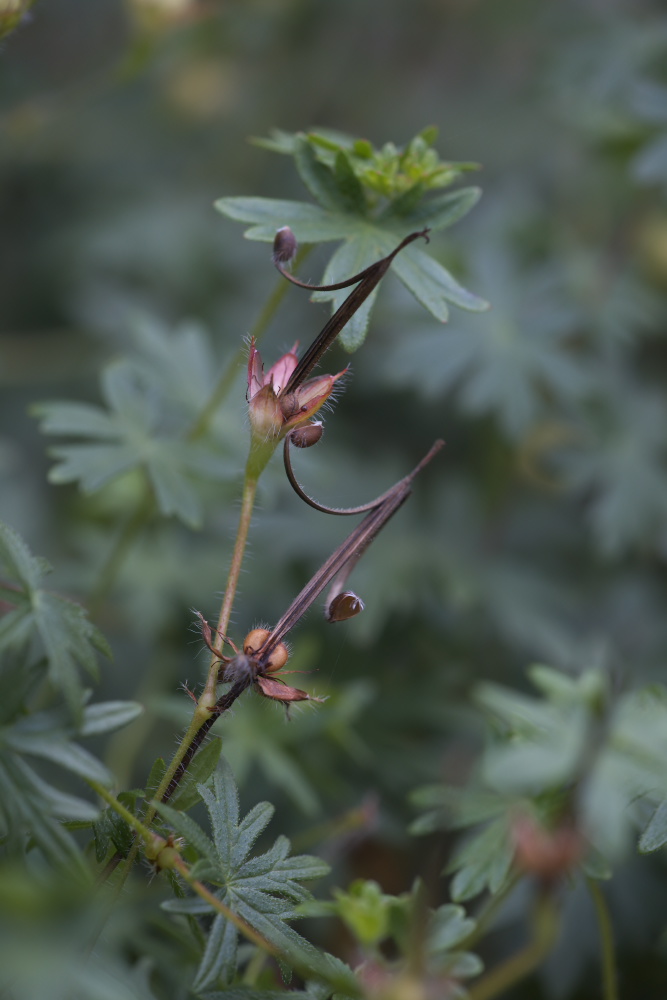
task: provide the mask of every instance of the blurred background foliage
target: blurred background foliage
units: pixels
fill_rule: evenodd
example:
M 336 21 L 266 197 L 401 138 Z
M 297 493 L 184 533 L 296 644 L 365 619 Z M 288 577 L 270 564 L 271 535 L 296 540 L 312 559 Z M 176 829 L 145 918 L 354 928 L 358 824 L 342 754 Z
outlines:
M 469 694 L 479 679 L 523 688 L 528 665 L 538 660 L 575 675 L 597 667 L 617 690 L 665 679 L 667 575 L 666 352 L 667 206 L 667 15 L 660 0 L 411 0 L 334 0 L 207 0 L 40 0 L 0 51 L 1 366 L 0 515 L 56 567 L 53 585 L 87 605 L 114 650 L 114 664 L 103 669 L 102 696 L 141 700 L 147 714 L 111 740 L 106 759 L 123 787 L 143 783 L 154 756 L 167 753 L 192 706 L 178 685 L 197 685 L 206 666 L 190 608 L 215 618 L 231 550 L 247 436 L 242 369 L 214 424 L 223 457 L 200 493 L 201 528 L 157 516 L 133 532 L 145 492 L 140 473 L 130 470 L 89 495 L 46 481 L 52 463 L 30 407 L 61 398 L 101 404 L 100 370 L 125 355 L 171 375 L 178 412 L 178 372 L 190 370 L 202 394 L 238 350 L 277 282 L 265 244 L 244 241 L 241 227 L 213 211 L 220 196 L 307 197 L 290 160 L 248 143 L 273 129 L 324 127 L 399 146 L 428 124 L 439 128 L 438 151 L 445 160 L 478 161 L 484 196 L 473 212 L 428 248 L 469 288 L 492 304 L 489 313 L 452 312 L 445 326 L 423 311 L 391 275 L 383 283 L 366 342 L 317 448 L 299 457 L 297 473 L 307 490 L 332 505 L 362 503 L 404 474 L 440 435 L 447 450 L 420 478 L 413 497 L 356 569 L 353 584 L 368 608 L 360 618 L 331 630 L 314 611 L 292 636 L 294 668 L 313 672 L 299 684 L 331 697 L 321 710 L 297 712 L 288 726 L 278 708 L 248 696 L 219 728 L 247 806 L 267 796 L 279 807 L 274 827 L 334 862 L 337 883 L 375 877 L 386 893 L 402 893 L 420 873 L 437 903 L 446 899 L 450 838 L 409 839 L 410 790 L 427 783 L 464 784 L 484 737 Z M 273 622 L 347 529 L 296 501 L 275 458 L 265 477 L 235 617 L 236 639 L 258 622 Z M 634 996 L 664 996 L 667 980 L 664 946 L 664 862 L 628 856 L 610 897 L 623 967 Z M 515 995 L 589 996 L 594 935 L 589 905 L 573 893 L 564 936 L 546 975 Z M 327 316 L 325 306 L 290 288 L 261 346 L 269 364 L 297 339 L 307 344 Z M 141 930 L 158 964 L 166 930 L 146 923 Z M 318 247 L 304 264 L 300 276 L 318 281 L 327 256 Z M 510 906 L 500 936 L 502 945 L 521 938 Z M 350 360 L 336 348 L 332 372 Z

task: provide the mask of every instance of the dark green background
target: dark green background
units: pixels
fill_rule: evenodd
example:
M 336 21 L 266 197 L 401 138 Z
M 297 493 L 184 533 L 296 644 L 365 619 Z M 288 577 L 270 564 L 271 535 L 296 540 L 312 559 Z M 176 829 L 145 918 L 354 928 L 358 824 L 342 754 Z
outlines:
M 378 878 L 386 892 L 403 892 L 418 872 L 445 898 L 447 883 L 436 878 L 450 846 L 439 839 L 408 841 L 409 790 L 430 780 L 463 781 L 483 731 L 467 696 L 479 678 L 522 686 L 526 665 L 537 660 L 574 672 L 600 665 L 620 688 L 665 678 L 667 524 L 665 294 L 667 275 L 667 16 L 660 2 L 365 0 L 202 3 L 180 21 L 143 24 L 118 0 L 38 0 L 30 21 L 4 42 L 0 57 L 0 380 L 0 515 L 56 566 L 54 585 L 85 603 L 135 495 L 136 482 L 126 479 L 91 497 L 47 484 L 47 443 L 26 411 L 31 403 L 60 397 L 98 401 L 100 366 L 125 351 L 138 313 L 169 329 L 189 319 L 204 325 L 220 367 L 248 333 L 276 280 L 265 244 L 244 242 L 241 228 L 213 211 L 214 199 L 232 194 L 307 199 L 290 161 L 247 144 L 275 126 L 289 130 L 328 127 L 381 143 L 404 143 L 425 125 L 438 125 L 441 157 L 480 162 L 481 204 L 430 248 L 464 284 L 493 304 L 488 314 L 452 313 L 448 327 L 439 327 L 388 277 L 369 334 L 319 447 L 299 462 L 305 488 L 331 503 L 360 503 L 403 474 L 439 435 L 448 449 L 422 476 L 413 497 L 359 567 L 354 585 L 368 603 L 364 617 L 331 630 L 313 613 L 293 637 L 295 666 L 318 671 L 296 683 L 333 695 L 321 719 L 306 711 L 287 726 L 276 708 L 247 698 L 229 722 L 225 750 L 242 779 L 247 804 L 269 796 L 281 806 L 272 828 L 297 837 L 366 800 L 379 802 L 377 826 L 366 835 L 329 844 L 340 885 L 356 875 Z M 196 684 L 206 665 L 191 625 L 193 605 L 213 619 L 226 574 L 237 509 L 238 480 L 206 494 L 206 523 L 197 534 L 171 521 L 152 524 L 94 617 L 114 647 L 115 663 L 105 668 L 102 694 L 146 701 L 148 716 L 110 744 L 109 759 L 123 782 L 141 783 L 155 753 L 168 753 L 188 706 L 177 685 Z M 285 486 L 277 458 L 265 481 L 235 618 L 236 638 L 257 622 L 274 622 L 308 576 L 343 536 L 346 526 L 300 506 Z M 664 865 L 629 856 L 610 892 L 628 997 L 664 996 Z M 595 942 L 591 913 L 575 901 L 568 913 L 568 939 L 542 978 L 550 995 L 592 997 Z M 327 313 L 292 289 L 261 346 L 267 360 L 315 335 Z M 242 376 L 229 429 L 242 457 L 246 436 Z M 321 249 L 308 259 L 305 278 L 318 279 L 326 256 Z M 504 933 L 521 940 L 518 902 Z M 349 360 L 337 348 L 323 370 L 338 371 Z

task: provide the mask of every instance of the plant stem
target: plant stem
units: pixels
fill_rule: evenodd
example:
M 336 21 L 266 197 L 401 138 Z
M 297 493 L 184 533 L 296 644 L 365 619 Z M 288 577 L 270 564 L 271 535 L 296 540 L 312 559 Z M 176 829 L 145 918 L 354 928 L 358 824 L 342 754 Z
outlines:
M 586 883 L 595 908 L 600 937 L 602 969 L 603 1000 L 619 1000 L 618 983 L 615 956 L 613 929 L 606 901 L 599 884 L 591 878 L 587 878 Z
M 542 896 L 537 905 L 533 924 L 534 932 L 533 941 L 513 956 L 481 978 L 469 991 L 467 1000 L 488 1000 L 501 995 L 512 986 L 538 968 L 553 947 L 558 929 L 557 913 L 549 896 Z
M 226 635 L 228 629 L 244 555 L 253 511 L 257 487 L 257 479 L 246 474 L 244 482 L 237 535 L 227 580 L 226 587 L 217 624 L 218 633 Z M 218 662 L 213 656 L 211 666 L 215 665 L 217 673 Z M 215 646 L 219 640 L 222 648 L 222 641 L 219 635 L 214 641 Z
M 221 710 L 217 709 L 216 691 L 220 661 L 212 655 L 207 682 L 189 726 L 154 796 L 157 801 L 164 800 L 167 793 L 172 794 L 204 737 L 215 721 Z M 257 488 L 257 477 L 250 475 L 246 468 L 237 534 L 217 628 L 219 633 L 225 634 L 228 627 L 245 551 Z M 156 811 L 150 806 L 145 815 L 145 822 L 150 823 Z M 222 647 L 222 640 L 218 634 L 213 642 Z

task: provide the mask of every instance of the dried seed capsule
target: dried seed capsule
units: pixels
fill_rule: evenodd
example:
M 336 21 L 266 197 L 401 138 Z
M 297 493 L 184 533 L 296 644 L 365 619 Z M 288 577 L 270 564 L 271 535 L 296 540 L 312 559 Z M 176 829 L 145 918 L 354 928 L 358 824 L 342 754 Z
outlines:
M 310 447 L 318 442 L 322 436 L 323 432 L 323 425 L 321 421 L 315 421 L 292 431 L 290 437 L 292 444 L 299 448 L 306 448 Z
M 364 608 L 364 603 L 353 591 L 344 591 L 333 598 L 326 611 L 326 617 L 328 622 L 333 623 L 346 620 L 360 613 Z
M 255 655 L 268 638 L 270 634 L 269 630 L 261 628 L 257 628 L 250 631 L 245 637 L 243 645 L 243 652 L 250 656 Z
M 283 264 L 287 264 L 294 258 L 297 248 L 297 242 L 293 232 L 287 225 L 278 229 L 274 238 L 273 249 L 273 259 L 274 263 Z
M 259 651 L 271 634 L 268 630 L 259 628 L 250 631 L 246 637 L 243 645 L 244 653 L 253 658 Z M 264 670 L 269 673 L 275 672 L 283 668 L 289 659 L 289 652 L 285 644 L 281 642 L 277 644 L 270 654 L 264 666 Z

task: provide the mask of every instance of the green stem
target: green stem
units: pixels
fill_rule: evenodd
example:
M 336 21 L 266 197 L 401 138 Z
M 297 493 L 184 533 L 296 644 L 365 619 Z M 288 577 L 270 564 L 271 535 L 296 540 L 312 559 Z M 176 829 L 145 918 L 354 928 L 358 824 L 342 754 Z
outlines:
M 618 983 L 616 966 L 613 929 L 606 901 L 599 884 L 591 878 L 587 878 L 586 883 L 595 908 L 600 937 L 602 965 L 603 1000 L 619 1000 Z
M 551 899 L 544 895 L 538 902 L 536 909 L 533 928 L 534 938 L 527 946 L 484 976 L 469 990 L 468 1000 L 489 1000 L 500 995 L 538 968 L 552 949 L 558 930 L 558 916 Z
M 244 481 L 238 528 L 224 595 L 217 624 L 217 629 L 222 635 L 226 635 L 229 625 L 243 560 L 245 552 L 256 494 L 258 479 L 247 472 Z M 213 657 L 211 667 L 215 667 L 217 673 L 219 662 Z M 213 641 L 216 646 L 219 641 L 222 649 L 222 641 L 219 636 Z

